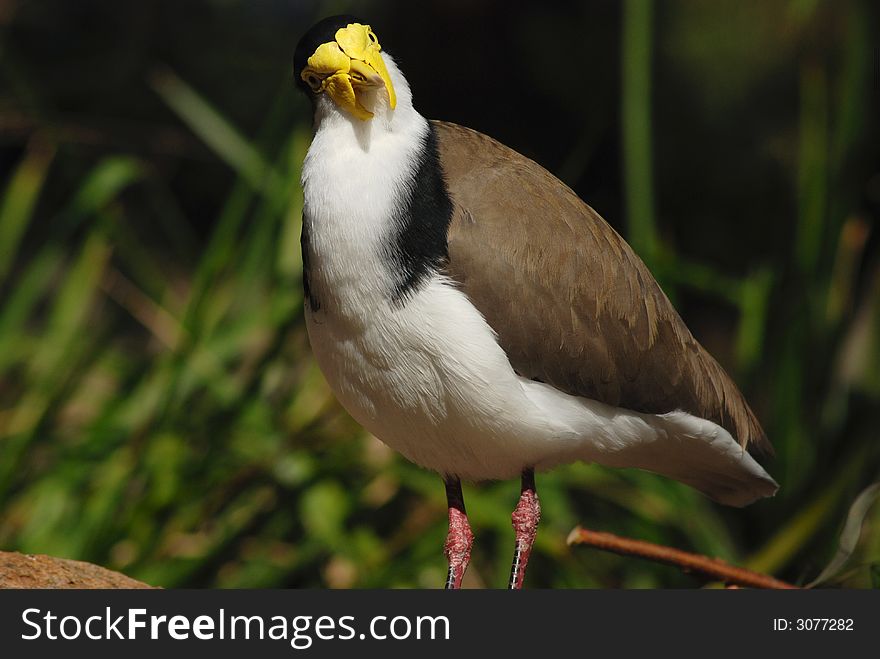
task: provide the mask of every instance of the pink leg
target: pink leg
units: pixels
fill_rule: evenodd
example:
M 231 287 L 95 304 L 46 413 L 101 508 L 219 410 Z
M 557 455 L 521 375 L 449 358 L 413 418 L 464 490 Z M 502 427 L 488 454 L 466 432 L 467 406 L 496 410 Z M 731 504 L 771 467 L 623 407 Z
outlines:
M 540 504 L 536 491 L 534 476 L 534 470 L 530 468 L 523 471 L 522 480 L 521 495 L 517 505 L 511 517 L 515 535 L 515 549 L 508 588 L 521 590 L 529 558 L 536 535 L 541 513 Z
M 449 529 L 445 545 L 445 552 L 448 562 L 448 574 L 445 586 L 446 589 L 459 589 L 470 559 L 470 555 L 473 542 L 473 535 L 466 515 L 460 480 L 450 477 L 445 481 L 447 498 L 449 510 Z

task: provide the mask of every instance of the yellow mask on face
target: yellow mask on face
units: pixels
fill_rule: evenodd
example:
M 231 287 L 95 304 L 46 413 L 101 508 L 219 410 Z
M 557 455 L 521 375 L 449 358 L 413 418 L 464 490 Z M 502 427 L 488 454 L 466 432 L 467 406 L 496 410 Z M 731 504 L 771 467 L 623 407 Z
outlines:
M 300 76 L 315 93 L 327 92 L 336 104 L 359 119 L 367 120 L 373 117 L 373 113 L 364 108 L 357 96 L 356 89 L 384 86 L 388 94 L 390 108 L 396 108 L 396 97 L 389 73 L 380 52 L 381 47 L 370 26 L 354 23 L 337 30 L 334 41 L 321 44 L 309 59 Z

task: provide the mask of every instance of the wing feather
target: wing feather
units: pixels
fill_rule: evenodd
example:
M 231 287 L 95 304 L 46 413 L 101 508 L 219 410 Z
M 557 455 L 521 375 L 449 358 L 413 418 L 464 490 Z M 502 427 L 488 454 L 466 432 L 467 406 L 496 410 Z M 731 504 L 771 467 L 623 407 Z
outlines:
M 534 162 L 479 132 L 448 123 L 434 122 L 447 185 L 455 207 L 448 235 L 448 271 L 498 334 L 500 344 L 520 375 L 548 383 L 568 393 L 647 413 L 665 413 L 679 409 L 715 422 L 728 430 L 743 446 L 773 452 L 759 423 L 732 379 L 693 337 L 642 261 L 607 223 L 558 179 Z

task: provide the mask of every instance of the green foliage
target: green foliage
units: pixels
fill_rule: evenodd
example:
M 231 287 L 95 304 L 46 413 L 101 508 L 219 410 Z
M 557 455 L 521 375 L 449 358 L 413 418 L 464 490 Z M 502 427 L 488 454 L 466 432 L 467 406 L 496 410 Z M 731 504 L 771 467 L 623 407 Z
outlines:
M 850 562 L 858 547 L 868 514 L 880 495 L 880 483 L 875 483 L 864 490 L 856 499 L 850 509 L 840 536 L 838 549 L 832 560 L 819 575 L 816 579 L 809 584 L 809 588 L 829 582 L 840 574 L 843 568 Z
M 270 80 L 257 126 L 237 119 L 231 97 L 213 98 L 208 75 L 152 65 L 141 83 L 157 116 L 178 129 L 173 165 L 134 146 L 83 153 L 69 134 L 49 122 L 42 86 L 10 43 L 0 42 L 10 92 L 0 94 L 0 119 L 11 102 L 34 118 L 0 186 L 0 548 L 86 559 L 162 586 L 435 587 L 442 583 L 446 508 L 439 478 L 405 462 L 357 426 L 338 406 L 311 357 L 302 319 L 299 170 L 310 139 L 308 109 L 285 75 Z M 870 235 L 877 219 L 858 205 L 869 177 L 879 175 L 870 150 L 870 44 L 868 3 L 845 3 L 832 10 L 822 3 L 671 3 L 661 12 L 632 0 L 623 15 L 620 40 L 624 174 L 628 234 L 676 301 L 699 299 L 732 319 L 712 341 L 762 417 L 779 455 L 768 467 L 783 485 L 777 498 L 742 511 L 721 509 L 687 487 L 644 472 L 572 465 L 538 477 L 544 517 L 527 583 L 532 586 L 686 586 L 694 582 L 674 569 L 566 546 L 567 533 L 577 524 L 698 551 L 803 583 L 814 578 L 835 554 L 847 511 L 862 489 L 880 476 L 876 429 L 880 419 L 880 271 L 872 262 Z M 657 137 L 680 128 L 653 110 L 670 79 L 690 81 L 691 102 L 715 122 L 778 76 L 788 62 L 798 98 L 761 148 L 775 153 L 792 201 L 792 218 L 769 216 L 760 197 L 752 200 L 755 222 L 784 237 L 764 245 L 730 244 L 732 267 L 713 264 L 714 241 L 687 250 L 664 206 L 672 193 L 666 172 L 689 170 L 672 154 L 650 147 Z M 465 486 L 465 496 L 478 541 L 466 585 L 504 585 L 513 548 L 509 517 L 519 484 L 508 482 Z M 878 588 L 880 511 L 862 505 L 845 535 L 849 559 L 834 584 Z M 219 200 L 207 217 L 196 217 L 174 176 L 190 183 L 209 182 L 201 196 Z M 599 126 L 585 123 L 568 162 L 587 162 Z M 691 233 L 718 220 L 707 216 L 685 226 Z M 742 119 L 764 127 L 760 106 Z M 552 38 L 529 30 L 528 48 Z M 677 185 L 699 187 L 712 181 L 681 178 Z M 556 16 L 546 24 L 562 30 L 571 18 Z M 831 22 L 838 28 L 820 41 L 818 28 Z M 376 12 L 391 19 L 392 11 L 376 2 Z M 717 54 L 729 78 L 718 79 Z M 452 78 L 434 83 L 454 90 Z M 530 127 L 528 139 L 545 139 Z M 534 86 L 548 83 L 536 72 Z

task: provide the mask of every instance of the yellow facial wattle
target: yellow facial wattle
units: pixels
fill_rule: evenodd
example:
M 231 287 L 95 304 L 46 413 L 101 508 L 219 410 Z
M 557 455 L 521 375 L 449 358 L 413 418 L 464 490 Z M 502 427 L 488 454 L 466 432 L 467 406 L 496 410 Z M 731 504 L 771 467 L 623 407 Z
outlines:
M 388 71 L 381 54 L 381 47 L 370 26 L 354 23 L 337 30 L 334 41 L 321 44 L 309 59 L 301 74 L 302 79 L 316 92 L 327 92 L 335 103 L 359 119 L 367 121 L 374 115 L 362 105 L 357 95 L 357 88 L 384 86 L 388 95 L 390 108 L 394 109 L 396 105 L 396 96 Z

